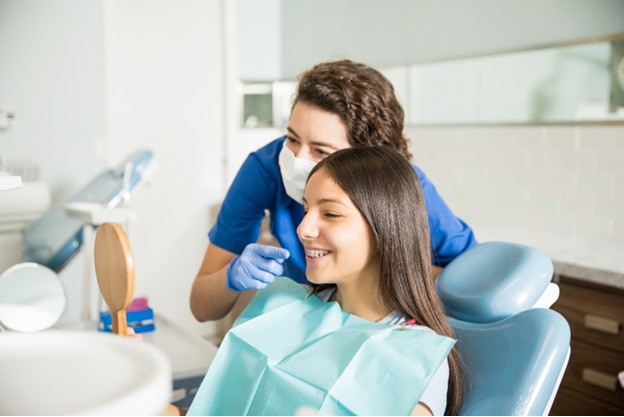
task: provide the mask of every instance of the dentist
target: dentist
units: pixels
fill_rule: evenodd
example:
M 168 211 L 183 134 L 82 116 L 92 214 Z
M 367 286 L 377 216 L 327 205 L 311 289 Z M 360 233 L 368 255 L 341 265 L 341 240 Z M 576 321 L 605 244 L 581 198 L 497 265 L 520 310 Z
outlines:
M 381 73 L 366 65 L 346 60 L 321 63 L 301 75 L 286 135 L 271 142 L 248 156 L 241 167 L 227 193 L 216 221 L 208 235 L 210 241 L 191 290 L 190 305 L 193 314 L 198 321 L 218 320 L 229 313 L 243 293 L 247 292 L 249 300 L 255 291 L 263 288 L 277 276 L 284 275 L 305 284 L 305 253 L 295 231 L 303 218 L 303 191 L 308 174 L 318 162 L 334 152 L 345 148 L 363 146 L 387 146 L 399 151 L 406 159 L 411 160 L 407 139 L 403 135 L 404 113 L 395 95 L 392 85 Z M 430 228 L 433 265 L 442 268 L 457 256 L 477 243 L 471 228 L 452 212 L 421 169 L 412 164 L 419 178 L 424 192 Z M 256 244 L 266 209 L 270 212 L 270 230 L 282 248 Z

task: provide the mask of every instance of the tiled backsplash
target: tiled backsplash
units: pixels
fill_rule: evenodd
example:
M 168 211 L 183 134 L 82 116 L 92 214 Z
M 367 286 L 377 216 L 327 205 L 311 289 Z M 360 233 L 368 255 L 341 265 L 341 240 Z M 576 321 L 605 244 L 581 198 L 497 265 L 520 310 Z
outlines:
M 538 126 L 516 127 L 412 127 L 406 129 L 416 164 L 421 167 L 434 183 L 454 212 L 469 223 L 477 233 L 504 239 L 506 230 L 526 231 L 545 234 L 565 240 L 570 239 L 608 243 L 624 244 L 624 126 L 565 126 L 543 127 Z

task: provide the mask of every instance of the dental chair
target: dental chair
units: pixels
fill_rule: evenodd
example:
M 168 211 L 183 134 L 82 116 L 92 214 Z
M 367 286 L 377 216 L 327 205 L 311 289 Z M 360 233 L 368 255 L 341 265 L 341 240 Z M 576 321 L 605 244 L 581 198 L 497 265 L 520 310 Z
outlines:
M 459 415 L 548 415 L 567 364 L 570 352 L 570 327 L 562 315 L 548 308 L 558 297 L 558 287 L 551 282 L 553 267 L 551 260 L 539 250 L 519 244 L 500 242 L 485 242 L 471 249 L 458 257 L 444 269 L 437 281 L 438 290 L 451 324 L 457 335 L 459 351 L 464 365 L 464 397 Z
M 144 149 L 136 151 L 130 155 L 116 167 L 106 170 L 94 178 L 74 195 L 49 210 L 26 228 L 24 236 L 24 259 L 29 262 L 37 263 L 47 267 L 58 273 L 79 252 L 83 242 L 83 223 L 78 219 L 68 216 L 65 208 L 68 203 L 96 203 L 108 208 L 114 208 L 123 202 L 127 202 L 130 194 L 141 183 L 150 176 L 153 170 L 153 151 Z

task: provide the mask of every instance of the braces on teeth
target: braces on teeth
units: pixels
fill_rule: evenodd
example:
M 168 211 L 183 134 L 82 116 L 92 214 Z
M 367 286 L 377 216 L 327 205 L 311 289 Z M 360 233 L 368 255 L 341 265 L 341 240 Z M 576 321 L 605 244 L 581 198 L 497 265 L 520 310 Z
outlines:
M 329 253 L 329 251 L 317 250 L 309 250 L 307 251 L 306 252 L 307 256 L 316 258 L 324 255 L 328 253 Z

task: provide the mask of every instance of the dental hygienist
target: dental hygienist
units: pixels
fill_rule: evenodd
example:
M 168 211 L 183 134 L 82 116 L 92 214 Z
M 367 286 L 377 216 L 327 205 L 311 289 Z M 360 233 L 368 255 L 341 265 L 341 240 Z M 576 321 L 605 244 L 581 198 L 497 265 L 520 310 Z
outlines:
M 232 310 L 242 291 L 263 288 L 278 275 L 285 275 L 301 283 L 305 282 L 305 254 L 295 230 L 303 218 L 302 196 L 307 176 L 316 163 L 337 150 L 361 146 L 386 146 L 396 149 L 407 159 L 411 159 L 407 140 L 403 135 L 404 113 L 396 97 L 391 83 L 378 71 L 366 65 L 346 60 L 321 63 L 301 75 L 286 135 L 250 154 L 241 167 L 227 193 L 215 224 L 208 234 L 210 242 L 192 288 L 190 302 L 192 312 L 199 321 L 217 320 L 225 316 Z M 457 256 L 477 243 L 471 228 L 452 213 L 431 182 L 420 169 L 414 166 L 424 190 L 433 250 L 432 265 L 444 267 Z M 283 248 L 256 244 L 266 209 L 271 213 L 270 230 Z

